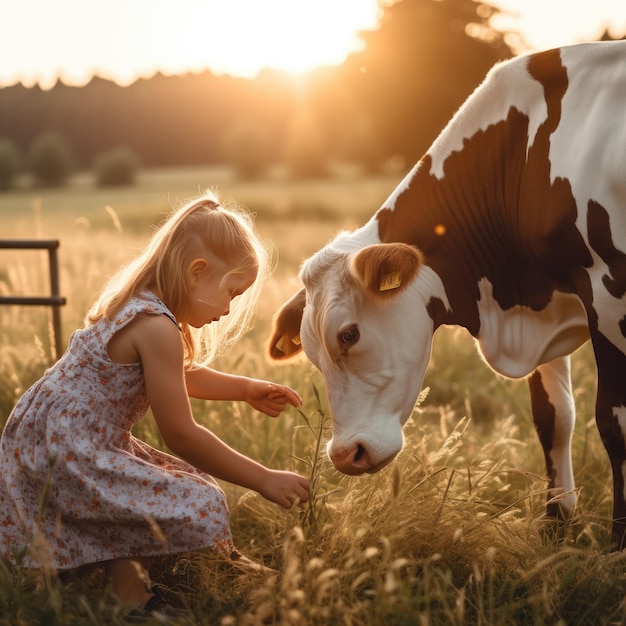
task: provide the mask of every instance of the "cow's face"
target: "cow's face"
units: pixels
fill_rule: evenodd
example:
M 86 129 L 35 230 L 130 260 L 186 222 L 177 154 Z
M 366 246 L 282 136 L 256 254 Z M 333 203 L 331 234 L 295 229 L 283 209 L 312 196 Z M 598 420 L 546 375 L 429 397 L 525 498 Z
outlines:
M 329 455 L 336 468 L 349 475 L 377 471 L 392 460 L 403 446 L 402 427 L 412 413 L 429 358 L 433 327 L 420 286 L 420 277 L 424 272 L 419 251 L 405 244 L 375 244 L 353 253 L 324 249 L 306 262 L 301 272 L 304 289 L 285 304 L 276 316 L 274 332 L 270 345 L 270 355 L 277 360 L 298 353 L 301 344 L 307 356 L 321 372 L 325 380 L 333 421 L 333 437 L 329 444 Z

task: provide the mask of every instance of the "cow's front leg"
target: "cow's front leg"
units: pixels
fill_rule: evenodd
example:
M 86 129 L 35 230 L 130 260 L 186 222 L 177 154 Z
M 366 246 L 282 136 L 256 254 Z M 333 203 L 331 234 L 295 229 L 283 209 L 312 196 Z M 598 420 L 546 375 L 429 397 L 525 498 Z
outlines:
M 577 500 L 572 466 L 571 443 L 575 420 L 575 408 L 572 391 L 570 371 L 570 357 L 560 357 L 538 367 L 529 379 L 531 405 L 534 422 L 544 453 L 549 484 L 547 512 L 551 517 L 568 516 L 574 510 Z

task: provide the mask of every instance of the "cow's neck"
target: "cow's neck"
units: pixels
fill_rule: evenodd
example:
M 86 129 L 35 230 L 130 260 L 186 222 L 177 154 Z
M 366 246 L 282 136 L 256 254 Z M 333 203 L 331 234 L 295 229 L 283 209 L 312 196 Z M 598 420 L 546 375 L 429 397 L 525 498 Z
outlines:
M 496 274 L 505 266 L 511 268 L 508 272 L 508 289 L 519 289 L 514 283 L 521 243 L 515 233 L 512 216 L 518 212 L 518 207 L 510 205 L 502 212 L 504 190 L 496 188 L 497 184 L 485 182 L 485 157 L 472 157 L 465 151 L 465 158 L 450 157 L 446 175 L 441 179 L 431 174 L 431 158 L 427 155 L 417 166 L 403 191 L 396 196 L 393 205 L 382 209 L 378 212 L 379 237 L 382 242 L 401 241 L 415 245 L 424 253 L 426 264 L 436 272 L 445 287 L 452 310 L 435 322 L 464 325 L 474 335 L 479 331 L 476 303 L 479 298 L 478 279 Z M 518 186 L 518 182 L 508 180 L 509 185 Z
M 512 103 L 500 94 L 489 91 L 492 87 L 488 81 L 476 98 L 482 99 L 481 107 L 472 106 L 472 98 L 453 120 L 433 146 L 374 217 L 381 242 L 404 241 L 421 249 L 429 266 L 437 273 L 445 288 L 452 310 L 440 312 L 435 324 L 462 324 L 476 337 L 480 329 L 477 303 L 480 298 L 479 283 L 486 278 L 493 286 L 493 297 L 504 311 L 520 304 L 538 310 L 544 308 L 555 290 L 572 291 L 569 267 L 588 263 L 586 247 L 575 227 L 576 205 L 567 181 L 550 179 L 550 138 L 561 119 L 561 102 L 567 86 L 567 78 L 558 56 L 550 53 L 529 67 L 528 80 L 529 102 Z M 564 260 L 562 255 L 563 241 L 571 255 Z M 481 119 L 486 109 L 491 113 L 491 118 Z M 554 255 L 557 240 L 561 251 Z

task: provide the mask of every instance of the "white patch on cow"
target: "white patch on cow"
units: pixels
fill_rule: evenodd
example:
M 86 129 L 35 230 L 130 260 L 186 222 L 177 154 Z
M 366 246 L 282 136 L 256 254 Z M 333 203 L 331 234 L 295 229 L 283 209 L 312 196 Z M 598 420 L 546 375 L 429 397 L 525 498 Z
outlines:
M 527 152 L 532 145 L 538 129 L 547 117 L 547 107 L 544 96 L 543 86 L 528 73 L 526 56 L 521 56 L 511 61 L 496 65 L 488 74 L 485 80 L 468 100 L 464 103 L 433 144 L 429 152 L 432 159 L 430 174 L 441 180 L 444 176 L 444 165 L 447 158 L 454 152 L 463 150 L 465 140 L 470 138 L 480 131 L 507 118 L 510 109 L 514 108 L 529 117 Z
M 567 70 L 569 85 L 562 102 L 562 117 L 559 125 L 552 135 L 550 148 L 551 180 L 566 178 L 570 183 L 581 214 L 581 232 L 586 232 L 585 216 L 587 203 L 590 198 L 604 206 L 611 216 L 623 215 L 623 208 L 626 204 L 626 167 L 624 163 L 624 147 L 626 143 L 626 126 L 623 122 L 626 78 L 626 67 L 623 42 L 606 42 L 600 45 L 590 44 L 562 48 L 561 53 L 562 63 Z M 619 248 L 625 249 L 620 245 L 626 242 L 626 230 L 623 221 L 612 229 Z
M 529 375 L 540 364 L 549 362 L 558 357 L 568 355 L 585 342 L 589 337 L 586 313 L 578 297 L 571 294 L 555 292 L 548 306 L 539 312 L 526 307 L 518 305 L 504 311 L 493 297 L 493 286 L 487 278 L 482 278 L 479 282 L 480 298 L 478 302 L 480 321 L 480 330 L 477 337 L 477 345 L 486 362 L 498 373 L 511 378 L 520 378 Z
M 352 232 L 345 232 L 341 233 L 322 250 L 328 249 L 334 252 L 357 252 L 368 245 L 381 243 L 379 236 L 378 222 L 375 215 L 365 224 Z
M 618 407 L 613 407 L 613 415 L 617 420 L 621 430 L 622 430 L 622 435 L 626 441 L 626 407 L 620 406 Z

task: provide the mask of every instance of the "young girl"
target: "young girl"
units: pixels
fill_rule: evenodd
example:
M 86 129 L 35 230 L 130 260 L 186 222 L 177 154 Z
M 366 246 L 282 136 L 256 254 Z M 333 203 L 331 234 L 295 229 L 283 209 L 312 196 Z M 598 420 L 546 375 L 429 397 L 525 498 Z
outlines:
M 299 407 L 301 400 L 291 388 L 264 381 L 217 372 L 205 365 L 248 328 L 269 258 L 245 214 L 225 209 L 209 194 L 191 202 L 178 211 L 159 229 L 144 252 L 111 280 L 87 316 L 85 328 L 72 334 L 66 354 L 19 400 L 7 422 L 0 443 L 0 554 L 14 559 L 21 550 L 25 567 L 47 566 L 66 571 L 88 563 L 103 563 L 118 600 L 148 609 L 158 608 L 158 598 L 145 588 L 137 560 L 144 564 L 150 557 L 213 547 L 239 556 L 232 546 L 226 500 L 213 476 L 253 490 L 285 508 L 309 500 L 309 480 L 291 472 L 271 470 L 236 452 L 193 419 L 188 397 L 212 400 L 242 400 L 270 416 L 278 416 L 288 404 Z M 164 442 L 177 457 L 156 450 L 131 435 L 131 428 L 150 407 Z

